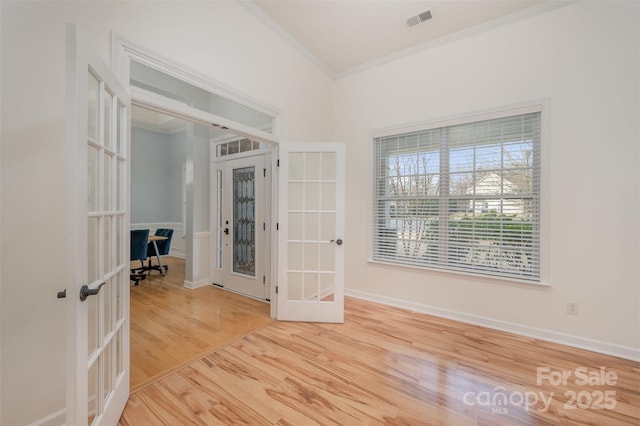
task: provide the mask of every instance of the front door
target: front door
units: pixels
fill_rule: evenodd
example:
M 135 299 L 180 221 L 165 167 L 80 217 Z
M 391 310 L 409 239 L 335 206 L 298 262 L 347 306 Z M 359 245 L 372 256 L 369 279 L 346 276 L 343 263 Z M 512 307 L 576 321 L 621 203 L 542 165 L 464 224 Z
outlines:
M 328 322 L 344 322 L 344 213 L 345 169 L 345 150 L 343 144 L 322 144 L 281 144 L 280 149 L 279 194 L 279 246 L 277 309 L 277 319 L 282 320 Z
M 73 254 L 70 266 L 73 277 L 67 288 L 66 296 L 68 311 L 67 335 L 68 343 L 66 425 L 116 424 L 129 396 L 129 257 L 128 172 L 130 99 L 123 87 L 100 58 L 83 45 L 76 32 L 75 26 L 69 24 L 67 28 L 67 125 L 69 209 L 69 252 Z
M 221 259 L 223 273 L 223 288 L 263 300 L 268 299 L 268 294 L 265 265 L 266 257 L 265 247 L 267 230 L 266 217 L 266 194 L 268 193 L 264 155 L 258 155 L 224 162 L 223 170 L 219 175 L 222 179 L 221 233 L 222 247 Z

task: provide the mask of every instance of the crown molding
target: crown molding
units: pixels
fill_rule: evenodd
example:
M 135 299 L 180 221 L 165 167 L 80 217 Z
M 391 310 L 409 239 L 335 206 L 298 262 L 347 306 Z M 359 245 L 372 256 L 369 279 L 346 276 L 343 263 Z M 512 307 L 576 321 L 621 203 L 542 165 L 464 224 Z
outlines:
M 301 54 L 309 60 L 316 66 L 328 77 L 332 80 L 336 80 L 336 73 L 330 69 L 327 65 L 305 47 L 293 36 L 268 15 L 251 0 L 238 0 L 237 3 L 247 10 L 250 13 L 278 35 L 293 47 Z
M 347 69 L 339 72 L 334 72 L 322 61 L 301 44 L 296 38 L 287 31 L 255 4 L 253 0 L 238 0 L 237 2 L 255 17 L 281 37 L 299 52 L 313 63 L 332 80 L 337 80 L 361 73 L 421 52 L 464 39 L 476 35 L 535 16 L 569 5 L 577 3 L 584 0 L 550 0 L 533 7 L 519 11 L 461 31 L 402 50 Z
M 550 0 L 545 3 L 504 16 L 473 27 L 468 28 L 446 36 L 411 47 L 347 69 L 336 74 L 335 79 L 337 80 L 361 73 L 421 52 L 477 35 L 515 22 L 535 16 L 575 3 L 583 0 Z

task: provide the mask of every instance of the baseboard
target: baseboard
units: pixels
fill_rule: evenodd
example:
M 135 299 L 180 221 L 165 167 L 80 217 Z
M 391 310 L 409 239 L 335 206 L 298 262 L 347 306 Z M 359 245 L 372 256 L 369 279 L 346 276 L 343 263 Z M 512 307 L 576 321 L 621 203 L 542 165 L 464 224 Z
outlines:
M 184 283 L 184 287 L 190 289 L 194 289 L 206 286 L 211 285 L 211 284 L 210 280 L 206 279 L 202 279 L 204 280 L 199 280 L 194 282 L 185 280 Z
M 345 295 L 352 297 L 406 309 L 426 314 L 458 321 L 534 338 L 573 347 L 592 351 L 635 361 L 640 361 L 640 350 L 635 348 L 557 332 L 489 318 L 417 303 L 356 290 L 345 289 Z
M 66 421 L 66 409 L 64 408 L 56 412 L 38 420 L 30 424 L 29 426 L 60 426 L 65 425 Z

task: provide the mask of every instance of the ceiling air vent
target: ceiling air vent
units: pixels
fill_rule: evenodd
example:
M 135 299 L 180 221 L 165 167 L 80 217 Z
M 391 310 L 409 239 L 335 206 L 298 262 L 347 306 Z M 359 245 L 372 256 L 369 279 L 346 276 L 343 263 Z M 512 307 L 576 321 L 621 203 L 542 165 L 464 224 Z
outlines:
M 426 11 L 421 13 L 417 15 L 407 18 L 406 22 L 409 27 L 411 27 L 428 20 L 432 18 L 432 15 L 429 9 Z

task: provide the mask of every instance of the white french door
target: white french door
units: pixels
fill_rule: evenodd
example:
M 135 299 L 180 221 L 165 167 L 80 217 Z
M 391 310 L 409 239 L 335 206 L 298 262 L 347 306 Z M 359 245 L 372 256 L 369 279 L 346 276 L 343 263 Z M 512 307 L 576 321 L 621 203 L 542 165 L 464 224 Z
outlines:
M 267 231 L 266 216 L 266 201 L 267 187 L 264 154 L 226 161 L 217 176 L 220 181 L 216 184 L 221 190 L 221 208 L 218 212 L 219 237 L 222 250 L 219 259 L 221 266 L 220 283 L 224 288 L 263 300 L 267 299 L 269 294 L 266 283 L 266 235 Z
M 277 320 L 325 322 L 344 322 L 344 205 L 345 183 L 345 144 L 280 144 L 279 197 L 279 244 L 277 314 Z
M 67 288 L 68 325 L 67 332 L 68 345 L 66 423 L 70 425 L 116 424 L 129 397 L 129 260 L 128 171 L 130 99 L 123 87 L 101 59 L 83 45 L 72 24 L 67 26 L 67 102 L 69 218 L 71 264 L 74 280 Z

